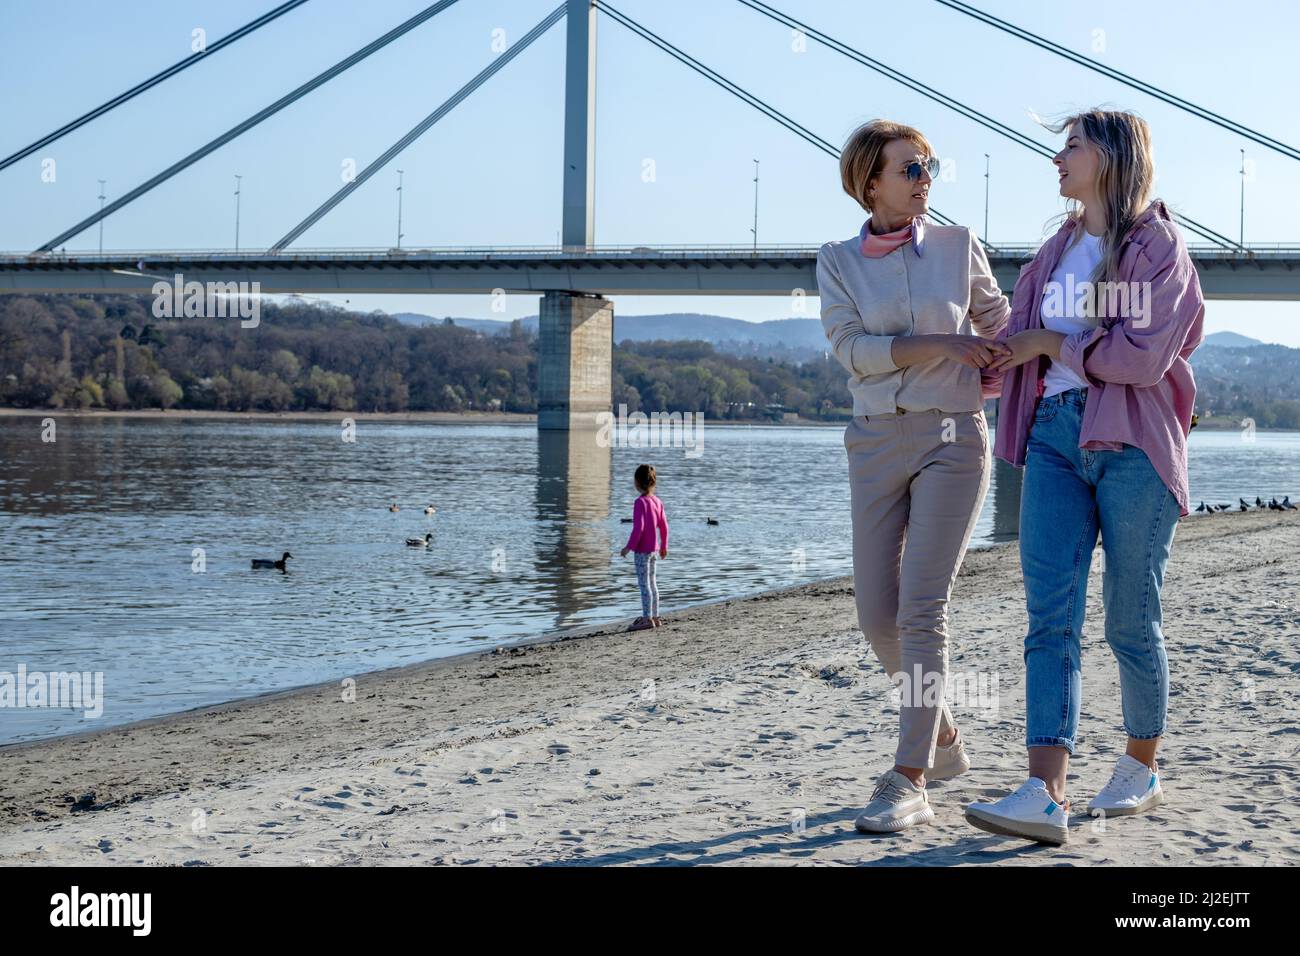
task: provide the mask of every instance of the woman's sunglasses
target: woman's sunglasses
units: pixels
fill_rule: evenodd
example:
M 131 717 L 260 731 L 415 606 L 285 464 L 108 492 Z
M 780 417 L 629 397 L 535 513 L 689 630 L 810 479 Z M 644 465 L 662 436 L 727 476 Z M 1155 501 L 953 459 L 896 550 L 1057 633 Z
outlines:
M 914 183 L 918 181 L 923 170 L 929 173 L 931 179 L 937 179 L 941 168 L 940 161 L 936 158 L 930 158 L 923 163 L 917 162 L 913 162 L 906 167 L 904 171 L 909 181 Z

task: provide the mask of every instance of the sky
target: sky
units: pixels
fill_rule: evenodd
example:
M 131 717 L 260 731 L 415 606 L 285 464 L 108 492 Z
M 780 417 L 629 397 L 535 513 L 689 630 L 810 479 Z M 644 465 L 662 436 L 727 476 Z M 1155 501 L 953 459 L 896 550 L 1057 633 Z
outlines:
M 855 234 L 866 214 L 841 190 L 836 161 L 601 13 L 598 24 L 595 240 L 600 245 L 747 245 L 753 241 L 754 159 L 759 159 L 759 242 L 809 246 Z M 460 0 L 443 13 L 105 220 L 104 249 L 226 249 L 235 247 L 235 175 L 241 175 L 240 247 L 267 248 L 339 188 L 346 161 L 362 169 L 554 8 L 559 0 Z M 1033 120 L 1096 105 L 1137 110 L 1152 126 L 1157 170 L 1156 192 L 1178 210 L 1234 238 L 1239 228 L 1241 148 L 1247 148 L 1246 242 L 1300 244 L 1300 164 L 931 1 L 774 0 L 771 5 L 1054 148 L 1060 140 Z M 427 6 L 430 0 L 311 0 L 270 25 L 0 173 L 0 250 L 28 252 L 97 209 L 100 178 L 111 200 Z M 561 207 L 564 27 L 560 22 L 296 242 L 292 248 L 388 248 L 396 242 L 398 168 L 403 170 L 403 246 L 551 245 L 558 241 Z M 616 0 L 613 6 L 838 146 L 856 125 L 878 116 L 921 128 L 947 166 L 931 197 L 941 213 L 983 232 L 985 153 L 989 155 L 989 238 L 994 242 L 1037 242 L 1063 206 L 1050 162 L 811 40 L 800 50 L 788 29 L 734 0 Z M 1300 114 L 1294 100 L 1294 38 L 1300 35 L 1300 4 L 1269 0 L 1242 7 L 1207 0 L 1067 3 L 1050 0 L 972 0 L 980 8 L 1294 146 L 1300 145 Z M 196 29 L 211 43 L 277 5 L 273 0 L 5 0 L 0 5 L 0 89 L 5 90 L 0 155 L 7 155 L 189 54 Z M 501 314 L 487 296 L 350 295 L 332 300 L 351 308 L 499 319 L 537 314 L 538 296 L 513 294 Z M 1228 330 L 1300 348 L 1300 303 L 1208 301 L 1205 331 Z M 616 315 L 702 311 L 756 321 L 790 316 L 789 297 L 614 297 Z M 67 242 L 68 251 L 97 248 L 94 228 Z

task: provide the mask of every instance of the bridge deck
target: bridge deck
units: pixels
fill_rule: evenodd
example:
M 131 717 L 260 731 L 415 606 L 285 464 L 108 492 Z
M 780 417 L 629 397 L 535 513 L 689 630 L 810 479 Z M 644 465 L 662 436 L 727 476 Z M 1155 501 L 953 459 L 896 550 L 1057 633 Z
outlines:
M 307 249 L 275 254 L 224 250 L 155 250 L 94 253 L 0 254 L 0 292 L 55 293 L 146 292 L 158 281 L 172 282 L 178 273 L 187 281 L 258 283 L 263 294 L 395 293 L 484 294 L 499 290 L 524 294 L 563 290 L 610 295 L 793 295 L 816 295 L 816 246 L 697 246 L 529 247 L 525 246 L 392 249 Z M 1189 246 L 1207 298 L 1277 300 L 1300 300 L 1300 245 L 1249 245 L 1244 252 L 1199 245 Z M 1010 291 L 1021 266 L 1032 258 L 1037 246 L 1025 244 L 991 245 L 989 258 L 1002 289 Z

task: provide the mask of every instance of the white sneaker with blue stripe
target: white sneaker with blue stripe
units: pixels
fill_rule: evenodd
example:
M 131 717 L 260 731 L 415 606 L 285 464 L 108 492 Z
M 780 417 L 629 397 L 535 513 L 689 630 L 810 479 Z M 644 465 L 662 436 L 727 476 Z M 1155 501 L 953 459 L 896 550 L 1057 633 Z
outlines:
M 973 803 L 966 808 L 965 817 L 975 827 L 996 834 L 1026 838 L 1040 842 L 1061 845 L 1068 842 L 1069 800 L 1060 805 L 1050 796 L 1042 779 L 1031 777 L 1015 792 L 993 803 Z
M 1163 803 L 1163 792 L 1160 785 L 1158 771 L 1126 754 L 1118 760 L 1109 782 L 1090 803 L 1088 809 L 1092 816 L 1117 816 L 1138 814 Z

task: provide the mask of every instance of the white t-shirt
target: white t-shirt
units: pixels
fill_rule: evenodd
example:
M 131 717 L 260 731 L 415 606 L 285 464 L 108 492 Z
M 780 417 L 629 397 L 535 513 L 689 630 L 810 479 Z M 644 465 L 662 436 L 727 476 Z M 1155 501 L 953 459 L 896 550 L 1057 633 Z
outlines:
M 1067 334 L 1087 331 L 1095 326 L 1089 315 L 1089 300 L 1085 297 L 1094 269 L 1101 259 L 1101 237 L 1089 234 L 1085 230 L 1081 239 L 1064 252 L 1045 290 L 1040 313 L 1043 326 L 1047 329 Z M 1045 376 L 1044 396 L 1054 395 L 1072 388 L 1088 388 L 1087 383 L 1066 366 L 1051 360 Z

